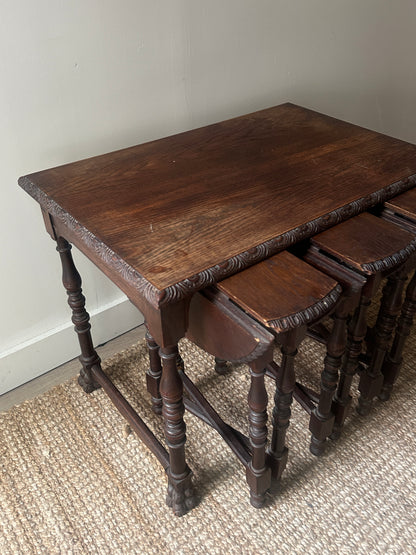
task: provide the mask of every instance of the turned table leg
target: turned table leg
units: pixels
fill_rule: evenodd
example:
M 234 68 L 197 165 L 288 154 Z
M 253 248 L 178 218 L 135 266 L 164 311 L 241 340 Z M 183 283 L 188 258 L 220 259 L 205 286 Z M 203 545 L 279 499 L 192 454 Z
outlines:
M 335 439 L 339 438 L 343 426 L 350 407 L 351 401 L 350 391 L 353 378 L 358 370 L 359 364 L 359 358 L 361 353 L 363 341 L 366 335 L 367 329 L 367 314 L 371 301 L 371 297 L 366 295 L 364 291 L 361 296 L 359 305 L 355 311 L 352 319 L 348 328 L 348 334 L 346 356 L 342 365 L 337 390 L 334 397 L 332 408 L 335 418 L 334 426 L 330 438 Z
M 266 368 L 257 368 L 256 363 L 250 364 L 251 382 L 251 386 L 248 396 L 249 414 L 248 418 L 249 422 L 249 433 L 252 456 L 251 460 L 247 467 L 246 472 L 247 482 L 250 488 L 250 501 L 253 506 L 257 508 L 262 507 L 265 501 L 265 494 L 270 487 L 271 483 L 271 471 L 266 465 L 267 423 L 267 412 L 268 398 L 264 380 Z
M 276 386 L 272 416 L 272 426 L 273 424 L 271 443 L 267 452 L 268 463 L 271 468 L 272 478 L 275 481 L 279 480 L 286 466 L 288 457 L 288 449 L 285 444 L 286 434 L 290 421 L 291 411 L 291 407 L 295 385 L 295 381 L 294 360 L 297 354 L 297 350 L 300 340 L 297 329 L 280 336 L 282 358 L 279 372 L 276 378 Z
M 185 457 L 186 428 L 184 420 L 183 385 L 177 366 L 177 345 L 169 347 L 160 347 L 160 354 L 162 361 L 162 374 L 160 384 L 160 392 L 163 402 L 162 413 L 164 420 L 165 439 L 169 449 L 170 465 L 167 471 L 168 475 L 168 484 L 167 503 L 177 516 L 182 516 L 196 505 L 197 501 L 192 484 L 192 474 L 186 462 Z
M 362 373 L 359 384 L 360 398 L 359 396 L 357 411 L 364 416 L 368 414 L 371 408 L 374 397 L 380 394 L 383 384 L 384 377 L 382 372 L 382 368 L 389 342 L 391 338 L 402 303 L 402 297 L 404 285 L 406 278 L 406 272 L 402 269 L 393 274 L 389 277 L 384 289 L 380 308 L 374 329 L 371 359 L 368 367 Z
M 57 242 L 57 250 L 61 258 L 62 270 L 62 281 L 68 295 L 68 303 L 72 310 L 72 321 L 74 324 L 74 328 L 78 336 L 81 352 L 79 359 L 82 365 L 78 381 L 85 392 L 89 393 L 100 387 L 93 379 L 91 373 L 91 368 L 95 365 L 100 366 L 100 359 L 93 346 L 90 330 L 91 328 L 89 316 L 85 308 L 85 298 L 82 292 L 82 281 L 73 261 L 71 253 L 71 245 L 63 237 L 58 237 Z
M 386 356 L 383 365 L 382 371 L 384 378 L 384 383 L 379 398 L 383 401 L 389 400 L 393 386 L 398 377 L 402 361 L 402 357 L 404 346 L 412 328 L 414 316 L 416 312 L 416 271 L 407 287 L 405 298 L 397 325 L 396 331 L 390 351 Z
M 159 346 L 152 337 L 148 329 L 146 330 L 146 339 L 149 355 L 149 368 L 146 373 L 146 379 L 147 389 L 151 396 L 153 411 L 157 414 L 162 414 L 162 398 L 160 394 L 160 383 L 162 372 L 162 368 L 161 359 L 159 353 Z
M 318 456 L 322 454 L 324 450 L 327 437 L 329 437 L 333 430 L 335 418 L 332 408 L 333 398 L 337 387 L 339 371 L 342 361 L 342 357 L 345 351 L 347 338 L 347 320 L 349 309 L 348 299 L 346 297 L 339 305 L 333 317 L 333 326 L 327 344 L 327 351 L 324 363 L 324 369 L 321 375 L 321 386 L 319 400 L 317 407 L 311 414 L 309 428 L 312 434 L 310 449 L 311 453 Z

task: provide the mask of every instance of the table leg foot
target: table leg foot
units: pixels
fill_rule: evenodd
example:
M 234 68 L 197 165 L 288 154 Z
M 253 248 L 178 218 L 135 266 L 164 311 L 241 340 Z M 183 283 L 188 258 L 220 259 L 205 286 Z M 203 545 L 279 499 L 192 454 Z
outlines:
M 371 400 L 359 398 L 358 404 L 356 408 L 356 412 L 361 416 L 368 416 L 370 413 L 372 408 L 373 402 L 371 398 Z
M 367 416 L 371 411 L 374 398 L 378 396 L 382 389 L 383 385 L 383 376 L 380 371 L 380 364 L 377 364 L 376 371 L 372 372 L 371 370 L 366 373 L 363 373 L 360 379 L 359 386 L 360 396 L 358 400 L 358 404 L 356 409 L 358 414 L 362 416 Z
M 215 369 L 216 373 L 220 375 L 224 375 L 227 373 L 228 369 L 227 361 L 224 360 L 217 357 L 215 357 Z
M 253 468 L 251 462 L 246 469 L 246 478 L 250 488 L 250 502 L 253 507 L 258 508 L 263 507 L 266 499 L 265 493 L 271 488 L 271 469 L 266 467 L 258 471 Z
M 378 396 L 379 400 L 385 402 L 389 400 L 390 399 L 393 387 L 393 384 L 384 384 L 381 391 Z
M 188 468 L 188 472 L 183 478 L 175 478 L 168 472 L 168 486 L 166 500 L 167 505 L 171 508 L 176 516 L 182 516 L 194 508 L 199 503 L 192 483 L 192 475 Z
M 162 361 L 162 375 L 160 383 L 160 393 L 163 400 L 162 411 L 165 437 L 169 450 L 170 466 L 168 472 L 169 483 L 168 487 L 167 504 L 172 507 L 175 514 L 179 516 L 183 515 L 196 505 L 197 501 L 192 484 L 192 473 L 185 461 L 186 426 L 184 421 L 183 384 L 177 367 L 177 345 L 159 348 Z
M 326 437 L 329 437 L 333 430 L 335 418 L 333 414 L 326 418 L 321 419 L 316 409 L 311 415 L 310 423 L 310 427 L 312 434 L 310 444 L 310 451 L 313 455 L 318 456 L 323 455 L 327 445 Z
M 84 371 L 84 369 L 81 369 L 78 378 L 78 383 L 85 393 L 89 394 L 96 390 L 100 388 L 101 386 L 93 381 L 87 372 Z

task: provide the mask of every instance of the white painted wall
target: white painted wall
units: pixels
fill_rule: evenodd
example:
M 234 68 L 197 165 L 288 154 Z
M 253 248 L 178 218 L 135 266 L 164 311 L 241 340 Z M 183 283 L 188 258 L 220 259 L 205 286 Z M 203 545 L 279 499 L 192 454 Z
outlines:
M 0 391 L 5 391 L 77 355 L 77 346 L 68 322 L 69 310 L 60 281 L 59 261 L 53 244 L 44 231 L 38 207 L 16 184 L 19 175 L 171 134 L 289 100 L 412 142 L 416 142 L 416 65 L 414 61 L 416 10 L 415 0 L 162 0 L 0 0 L 0 252 L 1 256 Z M 97 344 L 132 327 L 141 317 L 122 294 L 78 252 L 74 253 L 83 278 L 88 307 L 96 322 L 93 332 Z

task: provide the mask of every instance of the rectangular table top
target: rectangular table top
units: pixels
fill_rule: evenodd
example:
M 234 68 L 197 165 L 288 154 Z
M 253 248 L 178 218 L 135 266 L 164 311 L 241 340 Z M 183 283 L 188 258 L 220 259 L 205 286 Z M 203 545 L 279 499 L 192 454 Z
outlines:
M 297 242 L 416 185 L 416 146 L 291 104 L 275 107 L 184 133 L 28 175 L 19 179 L 19 184 L 41 204 L 46 211 L 72 229 L 78 247 L 88 255 L 90 251 L 133 281 L 155 306 L 176 300 Z

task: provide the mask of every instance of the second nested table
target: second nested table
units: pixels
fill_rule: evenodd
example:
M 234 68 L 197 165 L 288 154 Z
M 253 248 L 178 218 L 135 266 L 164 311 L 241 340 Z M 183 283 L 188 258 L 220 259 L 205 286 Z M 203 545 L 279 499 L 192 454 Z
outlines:
M 183 420 L 182 382 L 176 367 L 176 344 L 186 331 L 189 300 L 193 293 L 322 230 L 395 196 L 416 184 L 416 146 L 329 117 L 291 104 L 279 106 L 174 136 L 39 172 L 20 178 L 19 184 L 41 205 L 47 230 L 57 242 L 64 270 L 64 280 L 82 350 L 80 383 L 88 392 L 101 384 L 124 415 L 134 423 L 136 430 L 167 470 L 170 497 L 185 510 L 195 503 L 189 470 L 185 460 L 185 426 Z M 105 376 L 92 344 L 79 275 L 73 265 L 69 242 L 73 243 L 117 284 L 143 313 L 151 334 L 160 346 L 163 365 L 160 387 L 164 408 L 166 451 Z

